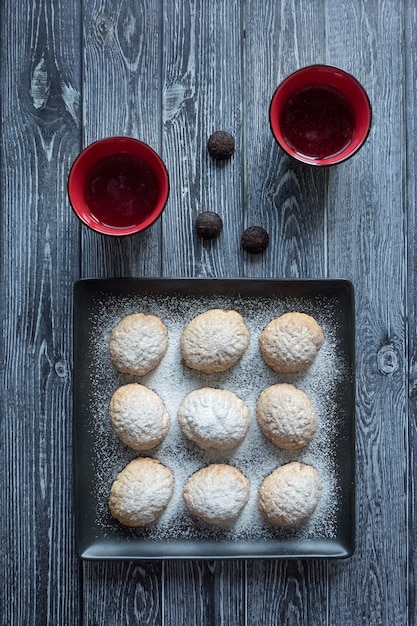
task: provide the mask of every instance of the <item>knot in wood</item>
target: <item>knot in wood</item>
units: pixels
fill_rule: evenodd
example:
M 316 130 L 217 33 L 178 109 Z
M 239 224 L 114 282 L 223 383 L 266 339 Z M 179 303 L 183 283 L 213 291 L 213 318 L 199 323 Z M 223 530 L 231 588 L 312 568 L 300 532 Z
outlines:
M 382 374 L 387 375 L 393 374 L 398 368 L 398 357 L 396 352 L 391 344 L 382 347 L 379 351 L 377 357 L 378 368 Z
M 50 91 L 50 80 L 46 66 L 45 56 L 44 54 L 34 69 L 32 76 L 31 83 L 30 94 L 33 101 L 33 105 L 35 109 L 43 109 L 46 107 Z
M 99 35 L 103 42 L 106 40 L 109 34 L 111 28 L 110 19 L 106 15 L 102 13 L 98 17 L 96 21 L 96 28 L 99 34 Z
M 55 371 L 58 377 L 62 378 L 66 378 L 68 373 L 66 365 L 62 361 L 58 361 L 55 365 Z

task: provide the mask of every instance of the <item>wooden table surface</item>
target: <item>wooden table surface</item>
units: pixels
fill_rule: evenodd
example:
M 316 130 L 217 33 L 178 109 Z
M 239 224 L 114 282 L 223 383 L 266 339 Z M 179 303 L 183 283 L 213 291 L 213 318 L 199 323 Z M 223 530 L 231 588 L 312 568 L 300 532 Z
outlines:
M 411 0 L 113 0 L 33 0 L 29 2 L 2 1 L 0 9 L 1 47 L 1 312 L 3 345 L 1 439 L 1 551 L 0 623 L 6 625 L 227 625 L 398 626 L 417 623 L 416 580 L 416 341 L 415 164 L 416 4 Z M 85 277 L 187 277 L 346 278 L 354 284 L 356 303 L 356 551 L 349 560 L 92 561 L 79 561 L 75 551 L 72 463 L 72 283 Z M 366 88 L 373 106 L 373 124 L 367 143 L 354 158 L 329 170 L 296 164 L 277 147 L 268 125 L 268 106 L 275 87 L 290 71 L 315 62 L 334 64 L 354 74 Z M 97 235 L 81 225 L 70 208 L 66 188 L 69 169 L 80 149 L 94 140 L 119 133 L 145 140 L 163 156 L 170 174 L 171 194 L 163 217 L 143 234 L 122 239 Z M 216 129 L 227 129 L 236 137 L 236 153 L 224 166 L 214 165 L 206 150 L 207 137 Z M 216 210 L 225 221 L 222 236 L 213 243 L 202 242 L 195 236 L 194 219 L 203 210 Z M 252 257 L 242 251 L 239 240 L 244 229 L 252 223 L 266 227 L 271 241 L 266 253 Z

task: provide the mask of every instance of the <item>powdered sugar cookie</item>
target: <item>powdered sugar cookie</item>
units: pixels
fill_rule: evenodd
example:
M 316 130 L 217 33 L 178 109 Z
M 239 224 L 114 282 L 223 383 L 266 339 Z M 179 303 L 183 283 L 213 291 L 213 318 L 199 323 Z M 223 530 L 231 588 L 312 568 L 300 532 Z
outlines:
M 298 372 L 308 367 L 314 360 L 324 341 L 322 329 L 313 317 L 303 313 L 289 312 L 269 322 L 260 335 L 259 345 L 262 356 L 267 365 L 277 372 Z
M 233 310 L 212 309 L 195 317 L 185 328 L 180 339 L 180 345 L 182 357 L 187 366 L 196 370 L 207 373 L 222 372 L 235 365 L 247 348 L 249 343 L 249 332 L 242 317 L 238 312 Z
M 213 464 L 194 473 L 184 486 L 183 496 L 186 507 L 190 514 L 200 521 L 210 524 L 220 524 L 232 521 L 236 519 L 248 501 L 249 497 L 250 485 L 249 481 L 240 471 L 233 467 L 225 464 Z
M 112 516 L 125 526 L 134 527 L 140 527 L 155 522 L 165 509 L 172 497 L 174 482 L 172 471 L 157 460 L 149 458 L 136 458 L 129 463 L 118 475 L 111 488 L 109 505 Z
M 258 497 L 258 504 L 260 511 L 267 521 L 277 526 L 295 526 L 306 522 L 314 512 L 321 497 L 322 487 L 319 475 L 314 467 L 297 462 L 292 462 L 278 468 L 265 478 L 260 487 Z
M 258 425 L 266 438 L 279 448 L 291 450 L 305 447 L 310 443 L 316 433 L 318 424 L 316 415 L 309 397 L 301 390 L 290 384 L 281 383 L 273 385 L 263 390 L 258 398 L 256 413 Z
M 204 387 L 191 392 L 183 399 L 178 411 L 178 421 L 181 429 L 186 438 L 194 442 L 201 448 L 205 450 L 213 449 L 225 452 L 236 448 L 243 440 L 249 428 L 250 418 L 249 407 L 231 391 Z
M 136 450 L 148 450 L 160 444 L 165 438 L 169 430 L 170 420 L 163 402 L 155 392 L 145 386 L 135 383 L 131 383 L 118 388 L 114 393 L 110 402 L 109 413 L 113 428 L 121 441 L 126 445 Z
M 167 328 L 158 316 L 141 313 L 136 313 L 125 316 L 112 331 L 109 346 L 111 359 L 114 366 L 120 372 L 138 376 L 142 376 L 150 372 L 159 364 L 167 349 L 168 343 Z

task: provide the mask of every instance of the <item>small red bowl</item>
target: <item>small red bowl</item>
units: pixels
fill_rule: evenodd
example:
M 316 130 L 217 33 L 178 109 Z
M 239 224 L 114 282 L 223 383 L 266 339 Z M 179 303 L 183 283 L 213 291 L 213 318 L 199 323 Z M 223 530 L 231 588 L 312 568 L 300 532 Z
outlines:
M 100 139 L 86 147 L 78 156 L 72 166 L 68 180 L 68 194 L 72 208 L 81 221 L 94 231 L 111 236 L 119 236 L 128 235 L 142 231 L 150 226 L 160 216 L 166 205 L 169 194 L 169 176 L 165 165 L 160 156 L 147 144 L 137 139 L 121 136 Z
M 348 73 L 338 68 L 327 65 L 311 65 L 296 71 L 287 77 L 274 92 L 269 109 L 269 118 L 272 132 L 276 140 L 286 153 L 298 160 L 305 163 L 318 166 L 333 165 L 346 160 L 359 150 L 365 141 L 370 130 L 372 114 L 371 106 L 367 93 L 358 80 Z M 317 106 L 317 99 L 315 105 L 311 105 L 314 99 L 308 97 L 308 88 L 317 88 L 329 91 L 337 92 L 351 113 L 349 138 L 337 151 L 326 154 L 326 147 L 323 143 L 323 153 L 319 155 L 310 153 L 299 146 L 289 140 L 289 134 L 284 127 L 285 117 L 282 112 L 285 106 L 290 106 L 289 100 L 295 101 L 296 95 L 304 89 L 305 99 L 305 104 L 294 110 L 292 121 L 297 128 L 297 115 L 304 118 L 300 122 L 300 129 L 305 121 L 306 116 L 312 114 L 313 120 L 317 110 L 308 110 L 309 106 Z M 330 115 L 329 119 L 329 126 L 332 121 Z

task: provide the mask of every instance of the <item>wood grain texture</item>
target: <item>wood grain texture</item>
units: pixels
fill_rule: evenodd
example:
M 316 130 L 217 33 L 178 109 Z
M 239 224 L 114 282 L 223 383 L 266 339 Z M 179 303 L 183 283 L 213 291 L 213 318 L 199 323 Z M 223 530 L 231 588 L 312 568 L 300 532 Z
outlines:
M 152 626 L 156 624 L 161 624 L 161 566 L 159 562 L 147 563 L 124 562 L 123 567 L 118 563 L 96 563 L 92 562 L 86 564 L 84 568 L 84 576 L 85 586 L 84 591 L 83 623 L 93 626 L 100 626 L 104 624 L 109 626 L 125 624 L 139 624 L 145 626 Z
M 286 76 L 300 67 L 324 61 L 325 51 L 325 24 L 323 3 L 294 0 L 280 3 L 268 1 L 263 3 L 248 2 L 245 14 L 245 63 L 246 69 L 245 92 L 245 227 L 252 225 L 262 225 L 270 234 L 270 245 L 265 255 L 245 255 L 244 275 L 291 278 L 324 276 L 326 271 L 325 229 L 326 219 L 326 207 L 325 196 L 326 174 L 325 170 L 305 166 L 296 162 L 285 155 L 274 139 L 269 125 L 269 105 L 275 89 Z
M 240 2 L 194 0 L 177 3 L 164 2 L 164 32 L 163 91 L 164 151 L 171 176 L 171 204 L 163 218 L 163 276 L 234 277 L 239 274 L 239 242 L 242 216 L 241 203 L 242 186 L 240 61 L 242 37 Z M 186 561 L 182 563 L 166 563 L 164 569 L 164 624 L 203 623 L 209 625 L 241 624 L 243 619 L 241 585 L 236 583 L 244 579 L 244 566 L 242 562 L 196 563 Z M 234 135 L 236 140 L 236 152 L 232 158 L 222 163 L 214 161 L 207 152 L 207 139 L 214 130 L 226 130 Z M 217 240 L 209 242 L 197 238 L 194 226 L 196 215 L 205 210 L 216 211 L 224 221 L 223 232 Z
M 325 276 L 327 259 L 326 240 L 326 171 L 298 164 L 285 155 L 273 138 L 269 123 L 269 106 L 274 90 L 283 79 L 294 70 L 314 62 L 323 62 L 325 55 L 325 24 L 323 3 L 299 2 L 283 2 L 247 3 L 245 20 L 246 26 L 245 52 L 246 66 L 245 97 L 246 176 L 245 185 L 245 223 L 264 226 L 270 235 L 270 245 L 264 255 L 247 255 L 244 265 L 245 275 L 290 278 Z M 248 624 L 321 624 L 325 618 L 324 608 L 327 601 L 327 568 L 325 563 L 280 561 L 271 563 L 259 561 L 248 563 Z
M 319 561 L 296 560 L 247 562 L 248 578 L 247 623 L 256 626 L 270 624 L 283 625 L 326 624 L 327 589 L 325 584 L 327 571 L 326 564 Z
M 403 177 L 405 156 L 403 138 L 403 111 L 398 105 L 402 98 L 403 87 L 402 34 L 404 17 L 402 9 L 392 3 L 370 3 L 358 1 L 347 4 L 341 12 L 329 3 L 327 7 L 329 30 L 337 29 L 341 19 L 345 25 L 337 41 L 332 36 L 327 40 L 328 59 L 356 75 L 368 91 L 373 107 L 373 125 L 369 140 L 358 155 L 332 172 L 329 178 L 329 274 L 345 276 L 353 281 L 356 293 L 357 352 L 356 365 L 357 388 L 357 550 L 354 558 L 345 564 L 329 564 L 330 579 L 337 582 L 330 587 L 330 614 L 338 624 L 407 624 L 407 580 L 406 573 L 408 525 L 404 483 L 407 472 L 407 428 L 405 358 L 406 350 L 405 305 L 404 295 L 406 286 Z M 354 44 L 356 55 L 349 53 Z M 390 496 L 386 497 L 388 480 Z
M 86 145 L 102 137 L 116 135 L 128 135 L 143 140 L 161 154 L 161 62 L 162 6 L 148 0 L 133 3 L 126 1 L 121 2 L 88 0 L 83 3 L 84 64 L 83 69 L 83 144 Z M 86 614 L 90 624 L 128 624 L 133 623 L 160 624 L 160 603 L 157 599 L 161 594 L 161 564 L 143 564 L 137 569 L 128 562 L 118 562 L 109 566 L 105 564 L 84 565 L 83 591 Z M 82 248 L 82 275 L 87 277 L 154 276 L 161 274 L 161 225 L 158 221 L 145 232 L 123 238 L 114 238 L 98 235 L 83 227 Z M 97 599 L 97 586 L 102 592 Z
M 245 626 L 245 589 L 244 562 L 240 561 L 184 561 L 165 564 L 164 624 L 204 624 L 204 626 Z
M 165 213 L 163 223 L 163 272 L 165 276 L 235 276 L 239 275 L 240 257 L 239 250 L 242 219 L 242 136 L 241 86 L 242 80 L 240 59 L 242 42 L 241 3 L 235 0 L 226 3 L 221 0 L 189 0 L 179 3 L 172 3 L 167 0 L 164 4 L 164 34 L 163 91 L 164 152 L 172 179 L 170 208 Z M 234 135 L 236 142 L 235 156 L 224 162 L 217 162 L 209 156 L 206 145 L 208 138 L 214 130 L 226 130 Z M 197 238 L 194 226 L 196 215 L 205 210 L 216 211 L 224 221 L 223 233 L 217 240 L 209 242 Z
M 83 115 L 83 146 L 106 136 L 123 135 L 135 137 L 147 143 L 160 154 L 162 149 L 161 126 L 161 68 L 162 4 L 148 0 L 142 0 L 133 3 L 126 0 L 118 1 L 84 0 L 83 5 L 83 28 L 84 42 L 83 89 L 82 107 Z M 157 276 L 161 274 L 161 222 L 157 221 L 147 231 L 124 238 L 114 238 L 98 235 L 83 227 L 83 260 L 82 275 L 90 277 Z
M 60 2 L 36 2 L 17 5 L 7 1 L 1 4 L 1 52 L 2 64 L 1 103 L 3 120 L 1 147 L 1 208 L 2 294 L 1 303 L 2 337 L 6 338 L 2 374 L 3 379 L 1 434 L 2 447 L 1 464 L 1 489 L 1 624 L 79 623 L 79 579 L 74 547 L 71 460 L 71 327 L 71 286 L 77 275 L 77 230 L 66 202 L 66 175 L 79 134 L 78 116 L 79 63 L 67 64 L 70 50 L 80 50 L 80 33 L 77 27 L 78 9 L 70 9 Z
M 408 431 L 406 439 L 408 450 L 408 465 L 406 475 L 407 482 L 405 492 L 408 504 L 408 524 L 407 528 L 408 554 L 404 576 L 408 591 L 405 610 L 407 614 L 409 624 L 417 624 L 417 604 L 415 592 L 417 581 L 417 539 L 416 535 L 417 521 L 417 500 L 416 496 L 417 464 L 417 343 L 416 330 L 417 308 L 416 278 L 417 272 L 417 255 L 414 235 L 417 229 L 417 219 L 415 205 L 417 194 L 416 180 L 417 176 L 416 163 L 417 142 L 416 137 L 417 128 L 415 114 L 417 104 L 416 97 L 416 85 L 417 43 L 416 39 L 417 9 L 414 3 L 406 2 L 404 15 L 405 31 L 404 49 L 408 51 L 404 59 L 405 85 L 403 90 L 405 105 L 404 112 L 405 116 L 406 164 L 406 178 L 404 187 L 406 198 L 405 236 L 407 263 L 407 288 L 405 301 L 407 316 L 406 337 L 408 344 L 408 354 L 406 354 L 408 405 Z

